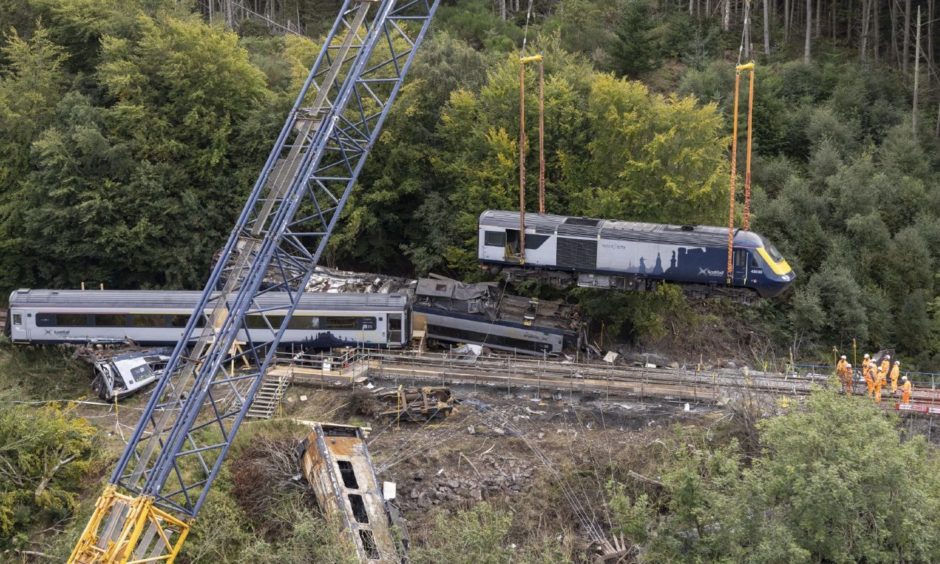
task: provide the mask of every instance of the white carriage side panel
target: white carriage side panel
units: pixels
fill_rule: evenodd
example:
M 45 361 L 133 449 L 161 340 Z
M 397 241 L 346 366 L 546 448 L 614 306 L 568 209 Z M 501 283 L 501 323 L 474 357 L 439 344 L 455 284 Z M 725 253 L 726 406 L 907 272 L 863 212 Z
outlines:
M 546 266 L 555 266 L 557 254 L 557 235 L 551 235 L 546 236 L 539 234 L 527 232 L 525 256 L 526 263 L 531 265 Z M 546 237 L 548 238 L 537 247 L 529 246 L 529 242 L 532 237 Z

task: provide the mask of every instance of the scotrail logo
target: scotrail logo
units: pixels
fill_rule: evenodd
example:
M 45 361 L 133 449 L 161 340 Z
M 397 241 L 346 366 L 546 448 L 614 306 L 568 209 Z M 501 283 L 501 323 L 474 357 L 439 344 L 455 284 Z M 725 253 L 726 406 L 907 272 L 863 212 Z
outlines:
M 712 270 L 705 268 L 699 268 L 699 276 L 706 276 L 717 277 L 724 276 L 725 271 L 721 270 Z

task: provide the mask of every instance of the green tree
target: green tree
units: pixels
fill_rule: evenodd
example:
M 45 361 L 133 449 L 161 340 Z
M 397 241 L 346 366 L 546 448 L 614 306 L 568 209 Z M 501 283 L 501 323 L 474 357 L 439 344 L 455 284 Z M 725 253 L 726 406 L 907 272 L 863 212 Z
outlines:
M 0 544 L 8 546 L 25 542 L 25 531 L 31 526 L 69 517 L 78 505 L 78 496 L 86 476 L 98 461 L 99 451 L 95 428 L 66 409 L 50 406 L 37 409 L 23 406 L 0 408 Z
M 653 32 L 654 25 L 652 21 L 650 5 L 644 0 L 637 0 L 626 4 L 623 11 L 619 25 L 616 31 L 616 40 L 611 51 L 613 68 L 622 75 L 634 78 L 638 77 L 656 68 L 660 63 L 659 54 Z

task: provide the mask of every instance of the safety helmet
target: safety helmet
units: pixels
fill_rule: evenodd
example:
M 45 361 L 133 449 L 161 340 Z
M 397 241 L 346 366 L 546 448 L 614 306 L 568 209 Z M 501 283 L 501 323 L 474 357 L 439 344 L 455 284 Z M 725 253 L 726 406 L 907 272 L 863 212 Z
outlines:
M 900 361 L 895 361 L 895 365 L 900 365 Z
M 890 355 L 886 355 L 885 357 L 886 359 L 890 359 L 891 357 Z
M 841 359 L 845 360 L 846 359 L 846 355 L 841 355 Z
M 905 374 L 903 377 L 902 375 L 902 380 L 905 380 L 905 382 L 908 378 Z
M 867 352 L 865 355 L 864 353 L 864 358 L 870 358 L 870 356 Z
M 851 368 L 853 366 L 849 363 L 847 363 L 846 366 L 847 368 Z

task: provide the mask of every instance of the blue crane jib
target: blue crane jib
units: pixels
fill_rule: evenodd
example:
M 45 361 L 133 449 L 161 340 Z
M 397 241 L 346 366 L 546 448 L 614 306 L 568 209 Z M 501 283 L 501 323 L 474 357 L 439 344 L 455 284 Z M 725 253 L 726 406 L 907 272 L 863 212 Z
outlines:
M 437 8 L 439 0 L 346 0 L 305 82 L 208 281 L 201 298 L 114 471 L 71 557 L 69 562 L 98 562 L 173 561 L 185 540 L 191 519 L 198 513 L 254 397 L 301 296 L 323 252 Z M 272 342 L 241 341 L 248 316 L 260 317 L 276 336 Z M 259 304 L 257 297 L 268 292 L 283 292 L 291 298 L 288 313 L 273 315 Z

